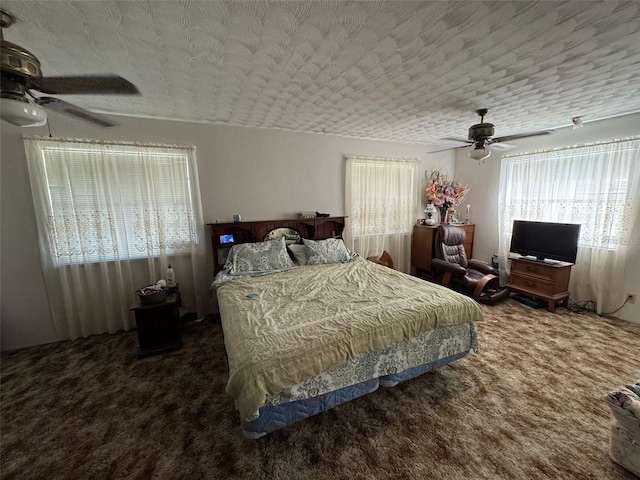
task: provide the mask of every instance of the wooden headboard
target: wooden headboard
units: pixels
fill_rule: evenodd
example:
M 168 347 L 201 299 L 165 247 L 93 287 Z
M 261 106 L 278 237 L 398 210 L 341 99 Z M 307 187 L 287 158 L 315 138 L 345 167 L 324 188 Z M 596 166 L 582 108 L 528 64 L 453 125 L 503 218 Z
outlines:
M 312 218 L 256 221 L 206 224 L 210 227 L 213 252 L 214 270 L 214 276 L 223 269 L 227 254 L 232 245 L 243 243 L 262 242 L 266 234 L 275 229 L 286 227 L 294 229 L 299 232 L 302 238 L 318 240 L 330 238 L 341 237 L 344 229 L 345 217 L 318 217 Z M 233 243 L 222 244 L 219 238 L 223 235 L 233 235 Z

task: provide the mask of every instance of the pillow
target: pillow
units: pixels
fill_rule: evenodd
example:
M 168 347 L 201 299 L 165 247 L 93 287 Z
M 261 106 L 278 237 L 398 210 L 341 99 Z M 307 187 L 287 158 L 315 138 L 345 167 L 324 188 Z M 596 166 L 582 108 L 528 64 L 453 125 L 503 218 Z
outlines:
M 306 249 L 305 245 L 295 244 L 289 244 L 288 247 L 294 257 L 296 261 L 299 265 L 306 265 L 307 263 Z
M 347 248 L 343 239 L 330 239 L 314 241 L 314 240 L 303 239 L 307 258 L 307 264 L 311 265 L 316 264 L 346 263 L 352 261 L 354 256 Z
M 295 266 L 288 254 L 286 250 L 285 240 L 282 236 L 281 238 L 264 242 L 239 244 L 232 247 L 226 262 L 224 268 L 229 274 L 234 274 L 252 272 L 266 272 L 283 270 L 291 268 Z

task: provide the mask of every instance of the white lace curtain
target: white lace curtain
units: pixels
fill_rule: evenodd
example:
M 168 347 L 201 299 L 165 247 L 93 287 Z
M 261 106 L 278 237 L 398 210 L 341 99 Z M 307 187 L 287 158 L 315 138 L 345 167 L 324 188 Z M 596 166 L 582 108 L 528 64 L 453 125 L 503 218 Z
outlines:
M 631 241 L 631 234 L 638 219 L 640 207 L 640 137 L 602 143 L 520 154 L 502 157 L 499 204 L 499 258 L 503 281 L 506 277 L 513 219 L 581 224 L 577 259 L 571 273 L 570 288 L 571 298 L 577 302 L 591 300 L 596 302 L 598 312 L 612 312 L 624 303 L 626 292 L 624 285 L 624 269 L 630 253 L 637 250 L 637 242 Z
M 418 190 L 418 161 L 410 159 L 398 159 L 382 157 L 356 156 L 346 156 L 345 193 L 345 211 L 348 218 L 346 223 L 345 238 L 350 249 L 364 257 L 380 256 L 385 250 L 393 257 L 395 269 L 408 273 L 410 268 L 411 240 L 412 228 L 415 222 L 416 207 L 419 203 Z
M 170 263 L 179 284 L 183 306 L 187 311 L 206 312 L 207 308 L 204 232 L 195 151 L 194 147 L 90 141 L 85 140 L 26 137 L 24 141 L 38 228 L 43 270 L 54 322 L 61 339 L 72 339 L 89 335 L 128 329 L 136 324 L 130 311 L 136 290 L 165 278 Z

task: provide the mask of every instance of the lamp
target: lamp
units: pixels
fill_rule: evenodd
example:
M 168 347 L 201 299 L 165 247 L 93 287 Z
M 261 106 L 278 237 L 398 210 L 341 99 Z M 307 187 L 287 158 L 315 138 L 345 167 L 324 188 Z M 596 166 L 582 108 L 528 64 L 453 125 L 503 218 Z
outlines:
M 491 149 L 487 146 L 485 146 L 483 142 L 477 142 L 474 147 L 469 153 L 469 157 L 475 160 L 479 161 L 489 157 L 491 154 Z
M 425 213 L 427 217 L 425 220 L 425 224 L 428 225 L 432 226 L 436 224 L 437 222 L 435 216 L 437 213 L 437 211 L 434 205 L 430 202 L 429 202 L 424 210 L 424 214 Z
M 25 127 L 42 126 L 46 124 L 47 120 L 47 114 L 45 110 L 23 97 L 20 99 L 13 96 L 3 96 L 0 102 L 0 118 L 5 121 L 14 125 Z

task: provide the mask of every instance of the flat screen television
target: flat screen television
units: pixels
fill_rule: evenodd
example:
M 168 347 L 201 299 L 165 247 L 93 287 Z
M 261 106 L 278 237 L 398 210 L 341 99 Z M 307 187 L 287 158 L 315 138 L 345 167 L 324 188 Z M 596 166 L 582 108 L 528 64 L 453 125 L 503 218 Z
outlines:
M 526 256 L 532 256 L 541 261 L 548 260 L 575 263 L 577 252 L 580 224 L 573 224 L 546 222 L 515 220 L 513 224 L 510 252 Z

